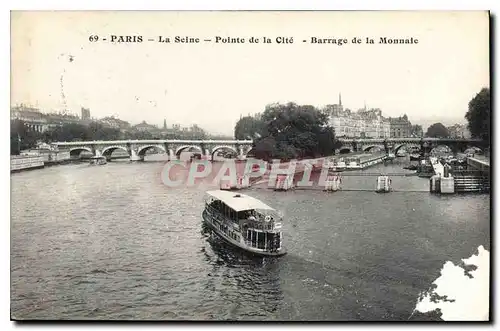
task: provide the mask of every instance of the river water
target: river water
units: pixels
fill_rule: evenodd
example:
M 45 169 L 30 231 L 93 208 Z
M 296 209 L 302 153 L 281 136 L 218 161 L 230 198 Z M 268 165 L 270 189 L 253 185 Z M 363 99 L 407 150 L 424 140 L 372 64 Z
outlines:
M 397 193 L 375 194 L 375 177 L 346 177 L 343 185 L 346 191 L 327 194 L 320 191 L 275 192 L 265 189 L 250 189 L 247 193 L 284 212 L 284 241 L 289 254 L 281 258 L 255 258 L 230 248 L 201 228 L 204 188 L 169 188 L 162 183 L 161 175 L 164 164 L 157 162 L 110 162 L 106 166 L 94 167 L 83 164 L 64 165 L 11 175 L 12 194 L 11 221 L 11 314 L 14 319 L 81 319 L 228 320 L 362 320 L 366 321 L 440 319 L 440 313 L 415 311 L 419 297 L 431 288 L 449 260 L 456 265 L 477 252 L 479 245 L 490 251 L 490 195 L 464 195 L 442 196 L 428 194 L 428 179 L 413 177 L 395 177 L 392 182 Z M 366 170 L 370 172 L 402 172 L 402 163 L 379 165 Z

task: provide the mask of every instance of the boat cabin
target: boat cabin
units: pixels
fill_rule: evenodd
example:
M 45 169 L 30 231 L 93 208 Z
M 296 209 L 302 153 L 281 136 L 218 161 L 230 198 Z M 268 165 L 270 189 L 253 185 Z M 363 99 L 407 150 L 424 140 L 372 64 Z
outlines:
M 209 218 L 213 226 L 217 228 L 225 235 L 239 243 L 243 244 L 248 247 L 269 252 L 275 252 L 281 249 L 282 236 L 281 235 L 282 217 L 272 208 L 257 199 L 246 195 L 228 191 L 217 190 L 219 191 L 209 191 L 205 200 L 206 205 L 205 209 L 209 214 Z

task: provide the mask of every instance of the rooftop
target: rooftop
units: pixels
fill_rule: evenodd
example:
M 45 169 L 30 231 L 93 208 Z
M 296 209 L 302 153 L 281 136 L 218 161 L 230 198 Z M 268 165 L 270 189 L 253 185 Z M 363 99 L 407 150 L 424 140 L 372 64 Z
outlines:
M 211 196 L 221 201 L 236 212 L 250 210 L 273 210 L 275 209 L 265 204 L 257 199 L 244 194 L 229 191 L 217 190 L 212 191 L 207 191 L 206 193 Z

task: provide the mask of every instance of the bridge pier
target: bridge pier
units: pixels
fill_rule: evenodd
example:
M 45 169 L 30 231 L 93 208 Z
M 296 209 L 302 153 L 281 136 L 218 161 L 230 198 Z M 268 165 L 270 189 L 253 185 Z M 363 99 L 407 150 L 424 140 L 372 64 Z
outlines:
M 133 149 L 131 150 L 130 161 L 144 161 L 144 155 L 138 155 L 137 152 Z
M 177 157 L 173 149 L 168 149 L 168 157 L 169 161 L 176 160 L 177 160 Z
M 204 149 L 204 159 L 210 161 L 211 159 L 211 151 L 208 149 Z
M 246 158 L 245 157 L 244 151 L 242 147 L 239 147 L 239 152 L 238 159 L 242 160 Z

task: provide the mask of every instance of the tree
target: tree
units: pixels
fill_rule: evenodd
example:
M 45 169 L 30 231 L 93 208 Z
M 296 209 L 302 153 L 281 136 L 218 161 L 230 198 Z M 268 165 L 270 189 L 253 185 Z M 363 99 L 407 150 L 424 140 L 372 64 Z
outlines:
M 11 131 L 10 135 L 11 145 L 11 155 L 19 155 L 20 151 L 22 150 L 36 147 L 37 143 L 42 140 L 43 134 L 28 128 L 25 124 L 24 121 L 15 119 L 16 120 L 11 120 Z
M 262 114 L 259 119 L 264 125 L 261 131 L 263 137 L 254 139 L 255 149 L 255 153 L 257 157 L 265 156 L 270 158 L 289 159 L 298 157 L 302 158 L 311 157 L 316 157 L 334 154 L 334 149 L 339 147 L 339 142 L 336 141 L 334 131 L 332 127 L 328 126 L 328 113 L 317 109 L 309 105 L 298 105 L 294 103 L 286 104 L 274 104 L 268 105 Z
M 490 110 L 491 106 L 490 97 L 490 88 L 484 88 L 468 103 L 468 111 L 465 116 L 465 117 L 468 122 L 468 128 L 470 132 L 473 137 L 482 139 L 486 141 L 490 141 L 490 123 L 491 119 Z
M 449 136 L 449 132 L 447 128 L 441 123 L 433 123 L 427 130 L 426 136 L 428 137 L 439 138 L 445 138 Z
M 235 139 L 240 140 L 250 139 L 254 139 L 254 138 L 262 135 L 264 126 L 264 123 L 257 117 L 246 116 L 241 118 L 237 123 L 234 130 L 235 134 Z
M 268 160 L 272 158 L 276 153 L 276 141 L 273 137 L 269 136 L 261 138 L 259 138 L 256 142 L 254 139 L 254 151 L 255 157 L 259 159 Z

